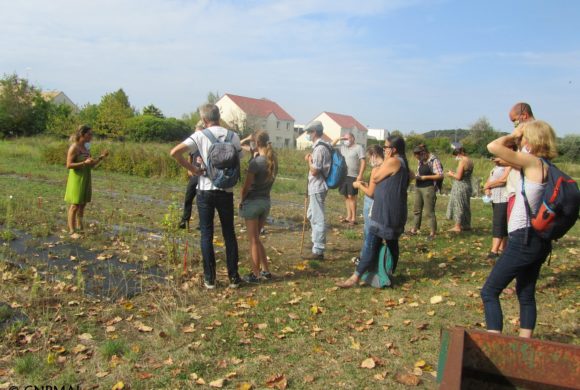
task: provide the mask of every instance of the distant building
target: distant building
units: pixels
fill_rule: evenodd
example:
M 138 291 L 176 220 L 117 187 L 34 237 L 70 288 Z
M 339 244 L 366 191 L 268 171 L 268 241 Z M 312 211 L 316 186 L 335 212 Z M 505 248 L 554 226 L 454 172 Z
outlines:
M 56 105 L 65 105 L 70 107 L 74 113 L 78 113 L 79 109 L 77 105 L 63 92 L 54 90 L 55 91 L 45 91 L 41 92 L 41 96 L 47 101 L 52 103 Z
M 268 132 L 273 147 L 280 148 L 294 148 L 295 140 L 294 118 L 290 115 L 276 103 L 267 99 L 257 99 L 230 94 L 226 94 L 215 103 L 220 109 L 222 119 L 233 129 L 245 134 L 262 129 Z
M 355 138 L 355 142 L 366 148 L 367 142 L 367 128 L 354 118 L 348 115 L 327 112 L 323 112 L 313 119 L 322 122 L 324 129 L 324 134 L 331 139 L 341 137 L 348 133 L 352 133 Z M 297 149 L 305 149 L 312 146 L 305 138 L 304 133 L 296 140 L 296 145 Z
M 375 128 L 368 128 L 368 135 L 370 139 L 371 135 L 374 139 L 382 141 L 386 140 L 389 136 L 390 134 L 388 130 L 387 129 Z

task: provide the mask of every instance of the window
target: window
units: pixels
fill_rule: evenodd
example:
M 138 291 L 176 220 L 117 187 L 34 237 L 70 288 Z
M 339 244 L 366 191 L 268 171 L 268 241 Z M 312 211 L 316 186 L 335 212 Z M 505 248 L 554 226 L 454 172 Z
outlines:
M 280 121 L 277 121 L 277 129 L 281 128 L 280 127 Z
M 288 121 L 286 124 L 286 130 L 289 130 L 290 123 Z

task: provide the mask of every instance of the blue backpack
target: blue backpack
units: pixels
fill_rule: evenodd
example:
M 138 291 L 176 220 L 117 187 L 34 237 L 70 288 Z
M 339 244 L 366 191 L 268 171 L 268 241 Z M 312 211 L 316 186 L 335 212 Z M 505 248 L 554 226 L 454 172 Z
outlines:
M 347 175 L 347 167 L 345 159 L 342 155 L 339 150 L 333 148 L 325 142 L 319 142 L 316 146 L 322 145 L 326 147 L 329 151 L 331 156 L 331 166 L 329 172 L 327 176 L 325 176 L 325 181 L 329 189 L 335 189 L 339 187 L 343 182 Z
M 364 273 L 361 278 L 365 283 L 373 287 L 378 288 L 391 287 L 393 283 L 392 276 L 393 264 L 393 260 L 391 252 L 385 244 L 382 244 L 379 252 L 377 264 L 375 269 L 372 269 Z
M 211 143 L 208 151 L 207 160 L 204 162 L 206 166 L 207 176 L 215 187 L 222 189 L 234 187 L 240 179 L 240 161 L 238 151 L 231 141 L 234 133 L 228 129 L 224 142 L 220 142 L 209 129 L 205 129 L 201 132 L 208 138 Z

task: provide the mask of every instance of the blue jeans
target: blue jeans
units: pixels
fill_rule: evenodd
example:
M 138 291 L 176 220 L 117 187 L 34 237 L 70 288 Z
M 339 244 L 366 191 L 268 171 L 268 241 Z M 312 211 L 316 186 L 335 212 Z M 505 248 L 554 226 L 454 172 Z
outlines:
M 204 276 L 207 282 L 215 282 L 216 276 L 216 267 L 215 254 L 213 245 L 214 221 L 215 211 L 217 210 L 221 225 L 226 249 L 226 262 L 228 274 L 230 281 L 239 278 L 238 269 L 238 246 L 234 228 L 234 210 L 233 193 L 216 190 L 209 191 L 198 191 L 197 198 L 197 204 L 200 223 L 201 239 L 201 248 L 203 260 Z
M 312 231 L 312 253 L 319 255 L 320 254 L 324 254 L 326 239 L 325 212 L 325 201 L 327 192 L 320 192 L 322 193 L 310 194 L 309 197 L 309 204 L 307 214 L 307 216 L 310 222 Z
M 370 219 L 370 215 L 369 214 L 374 201 L 374 199 L 369 197 L 365 195 L 364 197 L 363 210 L 364 227 L 363 232 L 363 240 L 365 239 L 368 233 Z
M 516 291 L 520 307 L 520 327 L 524 329 L 534 329 L 537 315 L 535 297 L 535 288 L 541 267 L 551 250 L 551 242 L 541 239 L 533 230 L 529 228 L 527 244 L 526 240 L 526 229 L 519 229 L 509 234 L 507 246 L 505 250 L 497 261 L 486 281 L 481 291 L 481 295 L 484 306 L 487 329 L 501 331 L 503 327 L 503 317 L 499 297 L 504 288 L 515 278 L 516 282 Z
M 359 277 L 369 270 L 375 268 L 383 239 L 380 237 L 369 231 L 366 235 L 361 253 L 360 261 L 356 268 L 355 274 Z M 395 271 L 397 266 L 399 254 L 399 245 L 398 238 L 394 240 L 385 240 L 388 248 L 391 253 L 393 260 L 393 274 Z

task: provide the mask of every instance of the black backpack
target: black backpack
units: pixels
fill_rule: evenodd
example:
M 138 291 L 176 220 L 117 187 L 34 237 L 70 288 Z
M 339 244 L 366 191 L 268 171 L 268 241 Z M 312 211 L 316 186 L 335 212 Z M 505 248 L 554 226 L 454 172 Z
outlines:
M 548 166 L 548 170 L 547 183 L 542 197 L 540 206 L 536 214 L 532 214 L 531 209 L 525 191 L 523 170 L 521 170 L 522 193 L 528 217 L 531 221 L 532 226 L 539 236 L 547 240 L 557 240 L 566 234 L 575 224 L 579 216 L 580 206 L 580 191 L 576 182 L 549 161 L 542 158 L 541 161 Z

